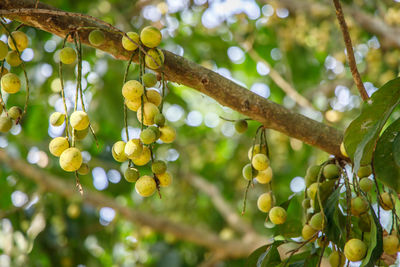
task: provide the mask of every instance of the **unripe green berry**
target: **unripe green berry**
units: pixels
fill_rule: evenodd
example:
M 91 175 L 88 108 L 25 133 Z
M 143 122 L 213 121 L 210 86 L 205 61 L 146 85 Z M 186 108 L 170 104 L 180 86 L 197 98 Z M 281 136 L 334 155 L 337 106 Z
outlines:
M 309 221 L 310 226 L 316 230 L 323 230 L 324 226 L 326 223 L 325 221 L 324 223 L 323 214 L 321 213 L 316 213 L 311 217 L 310 222 Z M 325 220 L 326 222 L 326 219 Z
M 371 165 L 363 165 L 365 166 L 360 166 L 359 171 L 358 169 L 357 176 L 360 178 L 367 177 L 371 175 L 372 173 L 372 169 Z
M 0 41 L 0 60 L 4 60 L 6 57 L 8 53 L 8 48 L 6 44 L 2 41 Z
M 137 181 L 139 177 L 139 172 L 136 168 L 130 167 L 129 167 L 125 170 L 124 175 L 124 177 L 127 182 L 133 183 Z
M 252 180 L 252 178 L 256 176 L 258 172 L 253 168 L 251 164 L 247 164 L 247 166 L 246 164 L 242 170 L 242 173 L 243 177 L 247 180 Z
M 364 199 L 361 197 L 360 196 L 353 198 L 351 201 L 351 211 L 352 215 L 357 216 L 364 213 L 368 211 L 369 207 L 368 202 Z
M 311 207 L 310 199 L 309 198 L 305 198 L 302 202 L 302 207 L 305 209 L 307 209 Z
M 337 179 L 340 175 L 340 171 L 339 167 L 338 167 L 334 164 L 328 164 L 326 165 L 325 165 L 323 170 L 323 174 L 326 179 Z
M 306 187 L 308 187 L 312 184 L 316 182 L 317 182 L 319 171 L 320 173 L 321 166 L 317 165 L 313 165 L 308 168 L 305 177 L 305 181 Z
M 374 186 L 374 182 L 370 179 L 367 177 L 363 177 L 365 178 L 362 178 L 359 182 L 360 189 L 364 191 L 364 192 L 368 192 L 371 191 Z
M 315 234 L 317 231 L 308 224 L 305 224 L 302 229 L 302 236 L 305 241 L 308 240 L 311 242 L 315 241 L 317 237 Z
M 165 162 L 160 160 L 156 160 L 158 161 L 154 161 L 151 166 L 152 172 L 157 175 L 165 173 L 167 169 L 167 166 Z
M 329 262 L 331 267 L 343 267 L 345 265 L 346 259 L 343 253 L 342 253 L 338 251 L 334 251 L 330 254 L 329 258 Z
M 99 46 L 103 44 L 105 39 L 105 37 L 103 31 L 96 29 L 91 31 L 88 37 L 88 39 L 91 45 L 95 46 Z
M 248 124 L 246 120 L 240 120 L 235 122 L 235 130 L 239 133 L 243 133 L 247 130 L 248 126 Z
M 160 138 L 161 134 L 161 133 L 158 127 L 154 126 L 149 126 L 148 129 L 152 130 L 155 134 L 156 138 L 155 138 L 156 140 Z
M 150 144 L 156 141 L 156 135 L 153 130 L 146 128 L 148 129 L 143 130 L 140 134 L 140 140 L 145 144 Z
M 8 111 L 8 114 L 10 118 L 14 120 L 18 120 L 22 114 L 23 112 L 23 111 L 20 107 L 16 106 L 11 107 Z
M 154 119 L 154 123 L 161 127 L 164 126 L 165 122 L 165 118 L 163 114 L 161 113 L 159 113 L 155 115 Z
M 78 170 L 78 174 L 83 175 L 87 175 L 89 173 L 90 169 L 87 163 L 82 163 L 79 169 Z
M 64 64 L 71 64 L 75 62 L 77 57 L 76 51 L 73 48 L 69 47 L 65 47 L 61 49 L 59 53 L 59 57 L 60 61 Z
M 17 51 L 9 51 L 6 57 L 6 61 L 11 67 L 15 67 L 19 66 L 22 62 L 19 55 L 18 55 Z
M 9 131 L 12 127 L 13 123 L 11 119 L 12 118 L 6 117 L 0 117 L 0 132 L 5 133 Z
M 142 77 L 143 82 L 146 87 L 153 87 L 155 86 L 157 82 L 157 78 L 155 74 L 151 73 L 145 73 Z

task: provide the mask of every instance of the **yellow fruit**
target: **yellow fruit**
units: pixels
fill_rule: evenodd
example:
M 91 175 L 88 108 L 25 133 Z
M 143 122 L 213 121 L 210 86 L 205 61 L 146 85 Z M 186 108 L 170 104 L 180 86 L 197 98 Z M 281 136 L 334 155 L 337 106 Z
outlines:
M 256 170 L 261 171 L 266 170 L 269 166 L 269 161 L 268 157 L 264 154 L 255 154 L 257 155 L 253 156 L 252 163 L 252 165 Z
M 151 196 L 156 190 L 157 186 L 156 185 L 155 179 L 154 181 L 153 177 L 147 176 L 142 176 L 136 181 L 135 188 L 136 191 L 140 196 L 145 197 Z
M 132 100 L 125 99 L 125 103 L 128 109 L 129 109 L 136 112 L 141 108 L 141 104 L 142 102 L 140 97 L 139 97 Z
M 76 51 L 73 48 L 69 47 L 65 47 L 60 50 L 59 55 L 60 61 L 64 64 L 71 64 L 75 62 L 77 57 Z
M 248 152 L 248 157 L 250 161 L 252 156 L 252 150 L 253 152 L 253 156 L 260 153 L 262 154 L 266 154 L 266 145 L 263 145 L 261 150 L 261 146 L 260 144 L 256 144 L 254 147 L 254 152 L 252 147 L 251 146 Z
M 96 29 L 91 31 L 88 37 L 89 43 L 94 46 L 99 46 L 103 44 L 105 39 L 105 37 L 103 31 Z
M 151 49 L 147 51 L 147 55 L 145 57 L 145 62 L 147 67 L 151 69 L 157 69 L 161 68 L 164 62 L 164 56 L 163 52 L 159 49 L 155 48 L 157 49 Z
M 148 128 L 146 129 L 144 129 L 140 134 L 140 140 L 144 143 L 142 144 L 147 144 L 147 145 L 152 143 L 156 141 L 156 135 L 154 131 Z
M 21 85 L 20 78 L 19 80 L 18 76 L 12 73 L 8 73 L 2 77 L 1 80 L 1 88 L 6 92 L 10 94 L 13 94 L 19 92 Z
M 127 32 L 126 35 L 129 37 L 127 37 L 124 35 L 122 38 L 122 46 L 123 46 L 125 50 L 129 51 L 133 51 L 137 49 L 138 48 L 139 40 L 139 35 L 135 32 Z
M 161 104 L 162 100 L 162 98 L 160 94 L 155 90 L 147 90 L 146 94 L 147 100 L 147 101 L 152 103 L 158 106 Z
M 122 89 L 122 93 L 125 99 L 132 101 L 134 101 L 138 98 L 139 98 L 143 95 L 144 89 L 142 85 L 139 81 L 135 80 L 129 80 L 124 84 Z
M 16 51 L 9 51 L 6 57 L 6 61 L 11 67 L 15 67 L 19 66 L 22 62 L 22 59 L 21 61 L 20 57 Z
M 152 103 L 148 102 L 145 102 L 143 108 L 144 112 L 143 117 L 143 124 L 147 126 L 153 125 L 154 123 L 154 119 L 155 115 L 159 113 L 159 108 L 158 110 L 157 106 Z M 142 108 L 139 108 L 137 111 L 137 119 L 140 121 L 138 122 L 142 122 Z
M 59 157 L 65 150 L 69 148 L 69 143 L 66 137 L 57 137 L 53 139 L 52 139 L 50 143 L 49 144 L 49 150 L 51 154 L 57 157 Z
M 140 34 L 140 39 L 145 46 L 151 48 L 157 47 L 161 42 L 162 36 L 160 31 L 156 28 L 152 26 L 148 26 L 144 28 L 143 29 Z
M 272 168 L 270 167 L 269 166 L 266 170 L 262 171 L 258 171 L 258 173 L 256 177 L 254 178 L 261 184 L 265 184 L 269 183 L 272 179 L 273 175 Z
M 154 174 L 159 175 L 165 173 L 167 169 L 167 166 L 165 162 L 160 160 L 156 160 L 158 161 L 154 161 L 151 166 L 152 171 Z
M 82 164 L 78 170 L 78 174 L 83 175 L 87 175 L 89 173 L 90 169 L 87 163 L 82 163 Z
M 397 236 L 392 234 L 393 235 L 388 235 L 383 237 L 383 249 L 386 254 L 391 255 L 396 254 L 398 249 L 399 244 L 399 240 Z
M 22 114 L 23 112 L 23 111 L 20 107 L 16 106 L 11 107 L 8 111 L 8 114 L 10 118 L 14 120 L 18 120 Z
M 112 155 L 115 160 L 119 162 L 123 162 L 127 160 L 127 157 L 125 153 L 125 145 L 126 145 L 124 141 L 118 141 L 113 145 L 112 150 Z
M 314 183 L 310 185 L 307 189 L 307 193 L 308 197 L 312 200 L 316 197 L 318 189 L 318 183 Z
M 176 136 L 176 132 L 175 129 L 170 126 L 166 125 L 163 126 L 159 128 L 161 134 L 160 137 L 161 141 L 162 141 L 165 143 L 171 143 L 175 140 Z
M 80 214 L 80 207 L 76 204 L 70 204 L 67 209 L 67 214 L 70 218 L 74 219 L 78 218 L 78 217 Z
M 372 166 L 370 165 L 363 165 L 365 166 L 360 166 L 359 171 L 358 169 L 357 176 L 360 178 L 367 177 L 371 175 L 372 173 Z
M 359 196 L 357 197 L 356 197 L 351 200 L 351 211 L 352 215 L 357 216 L 358 216 L 368 211 L 369 209 L 369 205 L 367 201 L 363 198 Z
M 143 149 L 141 154 L 137 157 L 133 159 L 132 159 L 134 164 L 140 166 L 146 165 L 151 159 L 151 154 L 150 150 L 147 146 L 143 146 Z
M 0 132 L 6 133 L 7 132 L 12 128 L 13 123 L 11 119 L 12 118 L 6 117 L 0 117 Z
M 259 196 L 257 202 L 257 206 L 260 211 L 266 213 L 270 211 L 274 204 L 274 197 L 271 191 L 266 193 L 264 193 Z
M 387 192 L 385 192 L 381 194 L 380 199 L 380 203 L 381 207 L 385 210 L 392 210 L 393 208 L 393 204 L 395 203 L 395 199 L 393 195 Z
M 125 151 L 125 155 L 128 156 L 126 157 L 132 160 L 137 157 L 141 155 L 143 148 L 142 144 L 141 144 L 139 139 L 131 139 L 126 143 L 124 151 Z
M 323 220 L 323 214 L 321 213 L 315 213 L 311 218 L 309 222 L 310 226 L 316 230 L 323 230 L 324 226 L 325 224 L 326 226 L 326 220 L 327 219 Z
M 139 173 L 137 169 L 132 167 L 128 167 L 124 173 L 124 176 L 125 180 L 131 183 L 135 182 L 137 181 L 139 177 Z
M 305 224 L 302 229 L 302 236 L 305 241 L 308 240 L 311 242 L 315 241 L 317 237 L 318 236 L 314 234 L 318 231 L 307 224 Z
M 274 207 L 270 210 L 269 214 L 269 218 L 272 223 L 276 225 L 282 224 L 285 223 L 287 216 L 286 210 L 281 207 Z
M 89 118 L 86 112 L 82 111 L 75 111 L 71 114 L 70 119 L 70 123 L 73 128 L 79 131 L 86 129 L 89 125 Z
M 157 78 L 155 74 L 151 73 L 145 73 L 142 77 L 143 82 L 146 87 L 153 87 L 155 86 L 157 82 Z M 1 45 L 0 47 L 0 52 L 1 50 Z
M 329 258 L 329 262 L 331 266 L 332 267 L 343 267 L 345 264 L 345 257 L 342 252 L 337 251 L 333 251 L 330 255 Z
M 4 60 L 8 53 L 8 48 L 6 44 L 2 41 L 0 41 L 0 60 Z
M 53 126 L 59 126 L 63 124 L 65 120 L 65 114 L 63 114 L 59 112 L 53 112 L 50 116 L 50 124 Z
M 340 151 L 343 156 L 348 157 L 349 157 L 347 153 L 343 142 L 342 142 L 340 146 Z
M 344 249 L 344 253 L 347 259 L 354 262 L 362 260 L 365 256 L 367 251 L 367 247 L 365 243 L 362 241 L 358 239 L 354 238 L 346 242 Z
M 21 52 L 28 47 L 29 41 L 27 35 L 23 32 L 19 31 L 15 31 L 11 33 L 12 39 L 10 36 L 8 39 L 8 43 L 9 47 L 13 50 L 16 50 L 14 43 L 15 40 L 15 42 L 19 52 Z
M 172 182 L 172 177 L 171 173 L 167 171 L 167 172 L 160 174 L 157 175 L 158 181 L 159 179 L 159 184 L 161 187 L 165 187 L 169 186 Z
M 74 147 L 73 147 L 65 149 L 60 156 L 59 162 L 62 169 L 69 172 L 77 171 L 80 167 L 82 164 L 82 156 L 80 150 Z

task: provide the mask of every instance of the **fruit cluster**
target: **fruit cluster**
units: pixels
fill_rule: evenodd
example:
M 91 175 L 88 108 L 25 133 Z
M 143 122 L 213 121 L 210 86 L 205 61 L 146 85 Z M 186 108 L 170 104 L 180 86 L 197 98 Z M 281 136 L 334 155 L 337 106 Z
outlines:
M 19 66 L 23 62 L 20 58 L 21 52 L 28 47 L 29 41 L 27 36 L 24 32 L 20 31 L 15 31 L 10 34 L 8 41 L 8 46 L 2 41 L 0 41 L 0 61 L 5 60 L 11 67 L 15 67 Z M 8 111 L 5 108 L 5 104 L 1 96 L 0 110 L 0 114 L 3 114 L 0 118 L 0 132 L 6 133 L 12 128 L 13 122 L 18 123 L 21 118 L 23 111 L 20 107 L 16 106 L 11 107 Z M 9 94 L 14 94 L 19 92 L 21 88 L 21 82 L 19 78 L 16 74 L 9 72 L 2 64 L 1 69 L 1 89 L 5 92 Z M 9 52 L 9 48 L 11 49 Z

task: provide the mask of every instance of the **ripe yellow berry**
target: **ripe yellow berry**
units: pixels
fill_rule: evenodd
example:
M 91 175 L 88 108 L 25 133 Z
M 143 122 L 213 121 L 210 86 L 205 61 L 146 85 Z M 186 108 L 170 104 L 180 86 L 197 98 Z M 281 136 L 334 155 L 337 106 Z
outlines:
M 123 162 L 127 160 L 127 157 L 125 153 L 125 145 L 126 145 L 124 141 L 118 141 L 113 145 L 112 150 L 112 155 L 115 160 L 119 162 Z
M 8 48 L 6 44 L 2 41 L 0 41 L 0 60 L 4 60 L 8 53 Z
M 16 51 L 9 51 L 6 57 L 6 61 L 11 67 L 15 67 L 19 66 L 22 62 L 22 59 L 21 61 L 20 57 Z
M 304 240 L 310 240 L 310 242 L 316 241 L 317 235 L 314 234 L 318 231 L 307 224 L 305 224 L 302 229 L 302 236 Z
M 139 98 L 136 98 L 132 100 L 125 99 L 125 103 L 128 109 L 129 109 L 136 112 L 141 108 L 141 102 L 142 104 L 141 97 L 137 97 Z
M 139 172 L 136 168 L 130 167 L 128 167 L 124 173 L 124 177 L 126 181 L 132 183 L 137 181 L 139 177 Z
M 11 119 L 12 118 L 6 117 L 0 117 L 0 132 L 6 133 L 7 132 L 12 128 L 13 123 Z
M 254 178 L 261 184 L 266 184 L 270 182 L 271 181 L 273 176 L 273 172 L 271 167 L 268 167 L 266 170 L 262 171 L 258 171 L 258 173 L 256 177 Z
M 27 35 L 23 32 L 19 31 L 15 31 L 11 33 L 12 39 L 10 36 L 8 39 L 8 43 L 9 47 L 13 50 L 16 50 L 14 43 L 15 40 L 15 42 L 19 52 L 21 52 L 28 47 L 29 41 Z
M 388 235 L 384 237 L 383 238 L 383 249 L 386 254 L 391 255 L 397 253 L 398 248 L 399 244 L 399 240 L 397 236 L 392 234 L 393 235 Z
M 70 119 L 70 123 L 73 128 L 77 130 L 83 130 L 89 127 L 89 118 L 86 112 L 82 111 L 75 111 L 71 114 Z
M 50 116 L 50 124 L 53 126 L 59 126 L 63 124 L 65 119 L 65 114 L 63 114 L 59 112 L 53 112 Z
M 155 115 L 159 113 L 159 108 L 158 110 L 157 106 L 152 103 L 148 102 L 145 102 L 143 106 L 144 113 L 143 114 L 143 124 L 147 126 L 153 125 L 154 123 L 154 119 Z M 139 108 L 137 111 L 137 119 L 140 121 L 138 122 L 142 122 L 142 108 Z
M 157 78 L 155 74 L 151 73 L 145 73 L 142 77 L 143 82 L 146 87 L 153 87 L 155 86 L 157 82 Z M 0 52 L 1 50 L 1 44 L 0 46 Z
M 269 161 L 268 157 L 264 154 L 257 154 L 253 157 L 252 161 L 252 165 L 256 170 L 261 171 L 266 170 L 269 166 Z
M 140 139 L 143 143 L 144 144 L 150 144 L 156 141 L 156 135 L 154 131 L 148 128 L 144 130 L 140 133 Z
M 14 120 L 18 120 L 22 114 L 23 112 L 23 111 L 20 107 L 16 106 L 11 107 L 8 111 L 8 114 L 10 118 Z
M 160 31 L 156 28 L 152 26 L 148 26 L 144 28 L 143 29 L 140 34 L 140 39 L 145 46 L 151 48 L 157 47 L 161 42 L 162 36 Z
M 324 218 L 322 213 L 315 213 L 311 218 L 309 223 L 311 227 L 315 229 L 316 230 L 323 230 L 323 229 L 326 224 L 326 219 L 322 219 Z
M 124 151 L 125 151 L 125 155 L 128 156 L 126 157 L 132 160 L 135 158 L 140 156 L 142 152 L 143 148 L 142 144 L 141 144 L 139 139 L 131 139 L 126 143 Z
M 350 156 L 347 154 L 343 141 L 340 146 L 340 151 L 343 156 L 348 157 Z
M 343 267 L 345 265 L 345 261 L 346 261 L 345 257 L 342 252 L 337 251 L 333 251 L 330 255 L 329 258 L 329 262 L 331 266 L 332 267 Z
M 167 166 L 165 162 L 160 160 L 156 160 L 158 161 L 154 161 L 151 166 L 152 172 L 157 175 L 165 173 L 167 169 Z
M 156 105 L 157 107 L 161 104 L 162 100 L 160 93 L 159 93 L 155 90 L 147 90 L 146 94 L 147 100 L 147 101 L 152 103 Z
M 71 64 L 75 62 L 77 57 L 76 51 L 73 48 L 69 47 L 65 47 L 61 49 L 59 53 L 59 57 L 60 61 L 64 64 Z
M 147 51 L 147 55 L 145 57 L 145 62 L 147 67 L 151 69 L 157 69 L 161 68 L 164 62 L 164 55 L 162 51 L 160 49 L 156 48 L 155 49 L 151 49 Z
M 352 215 L 357 216 L 358 216 L 368 211 L 369 207 L 368 202 L 363 198 L 359 196 L 354 198 L 351 201 L 351 211 Z
M 269 214 L 269 218 L 272 223 L 276 225 L 282 224 L 285 223 L 287 216 L 286 210 L 281 207 L 274 207 L 270 210 Z
M 171 143 L 175 140 L 176 136 L 176 132 L 175 129 L 170 126 L 166 125 L 163 126 L 159 128 L 161 134 L 160 137 L 161 141 L 162 141 L 165 143 Z
M 344 253 L 347 259 L 354 262 L 362 260 L 365 256 L 367 251 L 367 247 L 365 243 L 362 241 L 358 239 L 354 238 L 346 242 L 344 249 Z
M 157 186 L 156 185 L 155 179 L 154 181 L 153 177 L 147 176 L 142 176 L 137 180 L 135 185 L 135 189 L 138 194 L 143 197 L 148 197 L 152 195 L 156 190 Z
M 137 157 L 133 159 L 133 163 L 136 165 L 141 166 L 146 165 L 151 159 L 151 154 L 150 150 L 147 146 L 143 146 L 143 149 L 141 154 Z
M 10 94 L 13 94 L 19 92 L 21 85 L 20 78 L 19 80 L 18 76 L 12 73 L 7 73 L 6 75 L 2 76 L 1 81 L 1 88 L 6 92 Z
M 81 175 L 87 175 L 89 173 L 90 169 L 87 163 L 82 163 L 82 164 L 78 170 L 78 173 Z
M 162 187 L 166 187 L 170 185 L 172 182 L 172 178 L 173 180 L 171 173 L 167 171 L 161 174 L 158 174 L 157 177 L 159 181 L 159 185 Z
M 105 39 L 105 37 L 103 31 L 96 29 L 91 31 L 88 37 L 89 43 L 94 46 L 99 46 L 103 44 Z
M 380 203 L 381 207 L 385 210 L 392 210 L 393 208 L 393 204 L 395 203 L 395 199 L 393 195 L 387 192 L 385 192 L 381 194 L 380 199 Z
M 69 143 L 66 137 L 57 137 L 53 139 L 52 139 L 50 143 L 49 144 L 49 150 L 51 154 L 57 157 L 59 157 L 65 150 L 69 148 Z
M 80 150 L 74 147 L 73 147 L 65 149 L 60 156 L 59 162 L 62 169 L 68 172 L 72 172 L 78 170 L 82 164 L 82 156 Z
M 143 95 L 144 89 L 142 85 L 139 81 L 135 80 L 129 80 L 124 84 L 122 89 L 122 93 L 125 99 L 132 101 L 134 101 L 138 98 L 139 98 Z
M 257 206 L 260 211 L 266 213 L 270 211 L 274 204 L 274 197 L 271 191 L 266 193 L 264 193 L 259 196 L 257 202 Z
M 137 49 L 138 48 L 139 40 L 139 35 L 135 32 L 127 32 L 126 35 L 129 37 L 127 37 L 124 35 L 122 38 L 122 46 L 123 46 L 125 50 L 129 51 L 133 51 Z
M 253 156 L 260 153 L 262 154 L 266 154 L 266 145 L 263 145 L 261 150 L 261 146 L 260 144 L 256 144 L 255 146 L 254 144 L 254 150 L 253 152 L 253 147 L 250 147 L 249 151 L 248 152 L 248 157 L 250 161 L 252 158 L 252 154 Z

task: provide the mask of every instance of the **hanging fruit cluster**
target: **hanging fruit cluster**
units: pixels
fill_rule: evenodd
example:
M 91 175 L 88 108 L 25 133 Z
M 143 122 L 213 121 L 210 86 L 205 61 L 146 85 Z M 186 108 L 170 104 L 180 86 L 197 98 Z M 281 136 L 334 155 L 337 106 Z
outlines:
M 167 166 L 165 162 L 154 158 L 154 153 L 155 143 L 159 140 L 165 143 L 170 143 L 174 141 L 176 136 L 175 129 L 165 123 L 165 118 L 162 112 L 164 94 L 166 89 L 166 85 L 162 73 L 160 84 L 162 88 L 162 95 L 156 90 L 147 88 L 152 88 L 156 86 L 158 82 L 155 74 L 151 72 L 146 72 L 146 67 L 150 69 L 161 69 L 164 61 L 164 56 L 161 50 L 157 48 L 161 41 L 161 32 L 154 27 L 148 26 L 141 31 L 140 36 L 134 32 L 129 32 L 122 37 L 122 46 L 128 51 L 132 51 L 132 58 L 138 50 L 139 62 L 139 80 L 127 80 L 129 68 L 131 61 L 128 62 L 122 89 L 122 94 L 124 98 L 125 128 L 128 142 L 118 141 L 112 146 L 112 154 L 115 160 L 119 162 L 129 161 L 128 167 L 124 174 L 126 180 L 135 184 L 135 188 L 138 194 L 144 197 L 150 196 L 161 187 L 169 186 L 172 181 L 172 177 L 171 173 L 167 171 Z M 127 120 L 127 109 L 136 112 L 137 119 L 141 126 L 140 135 L 138 139 L 130 139 L 129 136 Z M 144 175 L 140 177 L 139 170 L 134 166 L 143 166 L 149 163 L 151 161 L 151 168 L 153 176 Z

